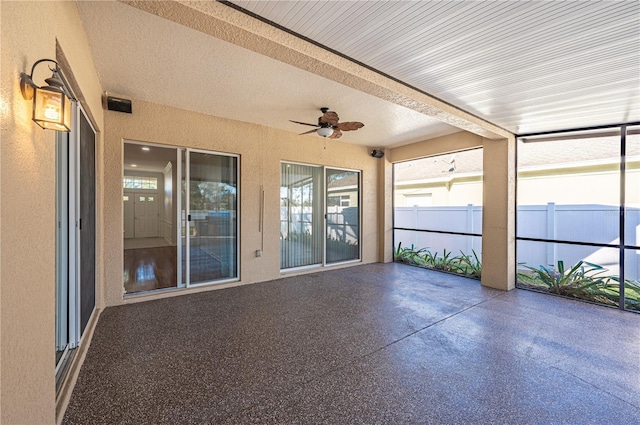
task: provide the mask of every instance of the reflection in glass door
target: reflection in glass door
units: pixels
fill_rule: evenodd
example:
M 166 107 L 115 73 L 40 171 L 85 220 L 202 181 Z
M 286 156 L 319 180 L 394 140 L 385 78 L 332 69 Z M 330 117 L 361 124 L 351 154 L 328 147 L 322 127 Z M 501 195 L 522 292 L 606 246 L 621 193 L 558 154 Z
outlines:
M 360 233 L 360 171 L 325 168 L 318 166 L 288 163 L 281 163 L 280 201 L 280 265 L 282 270 L 300 267 L 314 267 L 348 261 L 356 261 L 360 259 L 359 237 Z
M 326 168 L 326 264 L 359 259 L 359 219 L 360 215 L 359 206 L 359 172 L 346 170 L 332 169 Z
M 288 163 L 282 163 L 281 168 L 280 199 L 280 265 L 282 269 L 322 264 L 322 228 L 323 224 L 322 211 L 322 167 Z
M 187 286 L 191 285 L 236 279 L 238 275 L 237 201 L 238 197 L 238 157 L 232 156 L 187 150 L 186 155 L 187 172 L 183 181 L 183 215 L 186 226 L 183 235 L 183 249 L 185 256 L 183 275 L 186 279 Z

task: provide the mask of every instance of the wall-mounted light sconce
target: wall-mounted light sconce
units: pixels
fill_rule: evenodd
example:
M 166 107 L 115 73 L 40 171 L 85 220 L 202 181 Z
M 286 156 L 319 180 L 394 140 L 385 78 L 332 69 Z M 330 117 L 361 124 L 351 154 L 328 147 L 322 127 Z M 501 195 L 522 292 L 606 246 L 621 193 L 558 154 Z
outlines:
M 21 78 L 20 85 L 22 94 L 25 100 L 29 100 L 33 99 L 33 113 L 32 120 L 44 129 L 51 129 L 62 131 L 69 132 L 71 128 L 71 101 L 66 89 L 64 81 L 59 73 L 60 72 L 57 61 L 49 59 L 42 59 L 35 62 L 29 75 L 21 72 Z M 49 78 L 44 80 L 47 86 L 36 86 L 32 78 L 36 66 L 43 62 L 51 62 L 55 64 L 54 68 L 48 67 L 54 74 Z

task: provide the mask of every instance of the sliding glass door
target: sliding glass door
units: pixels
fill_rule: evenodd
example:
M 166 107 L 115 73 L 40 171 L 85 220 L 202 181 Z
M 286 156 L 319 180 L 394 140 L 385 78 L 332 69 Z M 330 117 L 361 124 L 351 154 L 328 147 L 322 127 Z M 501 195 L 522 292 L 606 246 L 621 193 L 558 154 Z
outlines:
M 123 208 L 124 290 L 127 295 L 150 291 L 172 289 L 178 286 L 177 250 L 178 182 L 180 165 L 178 156 L 180 148 L 126 141 L 123 147 Z
M 56 142 L 56 299 L 56 313 L 55 317 L 56 327 L 56 366 L 59 366 L 70 342 L 70 309 L 75 309 L 75 303 L 70 301 L 70 282 L 69 277 L 70 249 L 75 252 L 74 236 L 72 236 L 70 248 L 69 180 L 69 133 L 63 132 L 58 132 Z M 73 273 L 74 280 L 71 284 L 75 284 L 75 273 Z
M 281 163 L 280 205 L 280 247 L 281 269 L 314 266 L 356 260 L 360 258 L 359 242 L 360 228 L 360 175 L 359 171 L 333 169 L 301 164 Z
M 322 264 L 322 228 L 323 224 L 322 211 L 322 168 L 312 166 L 296 164 L 282 164 L 281 171 L 280 200 L 280 233 L 281 269 Z
M 58 132 L 56 138 L 56 279 L 55 302 L 55 342 L 56 388 L 58 389 L 66 373 L 74 349 L 80 345 L 82 336 L 95 308 L 95 278 L 96 274 L 95 259 L 95 224 L 96 218 L 95 199 L 95 165 L 96 133 L 80 105 L 73 103 L 73 125 L 70 133 Z
M 183 275 L 187 286 L 220 281 L 238 279 L 238 157 L 207 152 L 186 150 L 184 160 L 186 167 L 183 182 L 183 222 L 186 230 L 182 234 L 184 259 L 183 264 Z
M 326 264 L 334 263 L 360 259 L 359 246 L 360 220 L 359 197 L 360 199 L 359 182 L 360 173 L 356 171 L 333 169 L 326 169 Z

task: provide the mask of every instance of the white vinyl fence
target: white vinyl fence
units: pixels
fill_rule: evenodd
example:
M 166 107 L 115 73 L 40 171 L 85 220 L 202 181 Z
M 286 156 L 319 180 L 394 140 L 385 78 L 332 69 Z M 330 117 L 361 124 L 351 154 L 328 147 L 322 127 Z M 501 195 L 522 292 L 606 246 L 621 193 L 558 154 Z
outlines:
M 358 207 L 348 207 L 332 206 L 328 208 L 326 216 L 326 237 L 354 244 L 358 244 L 359 240 L 359 214 Z M 313 216 L 314 212 L 313 207 L 304 207 L 297 206 L 293 207 L 280 207 L 280 235 L 281 239 L 286 239 L 290 236 L 298 234 L 313 234 Z M 322 214 L 321 212 L 315 211 L 316 214 Z
M 482 234 L 482 207 L 470 204 L 466 206 L 442 207 L 395 207 L 394 227 L 404 228 Z M 445 250 L 455 256 L 459 256 L 461 252 L 469 255 L 474 251 L 481 258 L 481 236 L 474 237 L 436 233 L 396 230 L 394 235 L 396 248 L 400 241 L 404 247 L 426 248 L 433 254 L 443 255 Z
M 590 243 L 619 244 L 619 207 L 600 205 L 557 205 L 550 203 L 546 205 L 519 206 L 517 218 L 517 237 L 573 241 Z M 482 233 L 482 206 L 468 205 L 456 207 L 396 207 L 394 227 L 468 233 Z M 618 249 L 611 248 L 548 243 L 542 242 L 517 241 L 517 262 L 535 266 L 556 264 L 558 260 L 564 261 L 565 266 L 572 265 L 581 260 L 601 265 L 609 269 L 609 274 L 619 274 Z M 394 235 L 396 248 L 400 241 L 404 247 L 428 248 L 432 253 L 442 253 L 444 249 L 460 256 L 460 251 L 470 255 L 473 250 L 481 257 L 481 237 L 474 237 L 412 231 L 396 230 Z M 627 208 L 625 241 L 626 245 L 640 246 L 640 208 Z M 626 250 L 626 278 L 638 279 L 640 275 L 640 250 Z

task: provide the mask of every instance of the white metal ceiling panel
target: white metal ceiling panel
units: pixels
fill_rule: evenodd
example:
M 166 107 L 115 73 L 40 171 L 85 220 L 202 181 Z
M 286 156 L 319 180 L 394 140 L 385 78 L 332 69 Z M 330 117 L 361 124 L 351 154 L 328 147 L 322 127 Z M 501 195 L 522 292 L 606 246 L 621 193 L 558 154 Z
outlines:
M 523 2 L 455 1 L 232 1 L 238 6 L 390 76 L 516 133 L 524 133 L 628 122 L 640 121 L 640 1 Z

